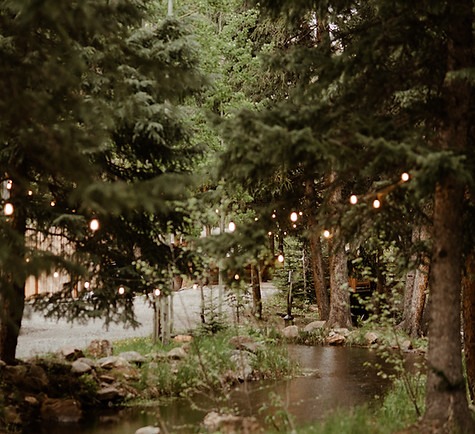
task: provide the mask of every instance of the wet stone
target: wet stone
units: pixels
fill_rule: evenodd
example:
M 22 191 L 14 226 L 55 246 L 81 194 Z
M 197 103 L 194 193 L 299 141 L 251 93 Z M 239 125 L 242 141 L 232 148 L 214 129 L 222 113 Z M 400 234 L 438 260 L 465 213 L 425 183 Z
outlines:
M 41 415 L 44 420 L 50 420 L 65 423 L 77 423 L 82 417 L 82 411 L 79 403 L 72 399 L 60 399 L 46 398 L 43 402 L 41 408 Z

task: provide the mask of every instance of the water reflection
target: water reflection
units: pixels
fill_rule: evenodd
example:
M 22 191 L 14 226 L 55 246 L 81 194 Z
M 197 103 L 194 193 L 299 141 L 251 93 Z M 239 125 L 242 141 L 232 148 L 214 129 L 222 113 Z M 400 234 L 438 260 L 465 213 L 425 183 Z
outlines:
M 292 344 L 289 348 L 289 355 L 302 368 L 302 376 L 288 380 L 258 382 L 242 384 L 235 388 L 230 395 L 218 404 L 239 409 L 241 414 L 254 416 L 263 421 L 277 410 L 283 410 L 293 415 L 297 426 L 324 418 L 330 411 L 340 408 L 346 408 L 365 403 L 371 403 L 384 394 L 390 383 L 376 374 L 378 370 L 373 364 L 382 362 L 376 353 L 363 348 L 341 347 L 311 347 Z M 67 429 L 68 434 L 132 434 L 141 426 L 163 424 L 162 432 L 184 433 L 197 433 L 200 424 L 207 412 L 217 408 L 217 403 L 208 396 L 201 395 L 194 398 L 194 403 L 184 399 L 175 400 L 168 404 L 146 409 L 125 409 L 112 417 L 108 424 L 97 419 L 87 422 L 80 426 L 72 426 Z M 38 432 L 53 434 L 65 434 L 64 426 L 56 427 L 50 426 Z M 280 405 L 276 407 L 275 402 L 280 400 Z

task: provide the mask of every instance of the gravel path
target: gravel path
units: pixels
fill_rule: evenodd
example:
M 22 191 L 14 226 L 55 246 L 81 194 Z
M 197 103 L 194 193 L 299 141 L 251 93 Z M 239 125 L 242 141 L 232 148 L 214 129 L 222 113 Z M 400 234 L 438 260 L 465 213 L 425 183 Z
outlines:
M 86 348 L 93 339 L 106 339 L 112 341 L 127 338 L 150 336 L 153 330 L 153 310 L 146 301 L 144 297 L 137 297 L 135 304 L 135 313 L 141 326 L 135 329 L 113 324 L 106 331 L 101 321 L 93 320 L 86 324 L 69 323 L 64 320 L 54 320 L 46 319 L 40 314 L 26 309 L 17 346 L 17 358 L 26 358 L 50 352 L 55 352 L 65 347 Z M 173 299 L 173 333 L 178 334 L 194 328 L 200 321 L 200 289 L 186 288 L 174 294 Z M 264 283 L 261 289 L 263 300 L 276 292 L 276 288 L 271 283 Z M 206 300 L 217 300 L 218 294 L 218 287 L 204 289 Z

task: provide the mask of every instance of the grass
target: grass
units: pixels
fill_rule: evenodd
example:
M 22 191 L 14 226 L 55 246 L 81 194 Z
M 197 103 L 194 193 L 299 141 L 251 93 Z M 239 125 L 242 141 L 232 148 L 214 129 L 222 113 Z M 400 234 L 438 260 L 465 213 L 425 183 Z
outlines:
M 198 335 L 186 346 L 187 356 L 179 360 L 171 360 L 165 355 L 169 350 L 180 345 L 173 342 L 165 346 L 159 343 L 155 344 L 148 338 L 135 338 L 114 342 L 114 353 L 118 354 L 124 351 L 136 351 L 145 356 L 148 360 L 140 369 L 140 378 L 133 386 L 140 390 L 141 400 L 148 401 L 158 398 L 180 396 L 189 396 L 199 391 L 215 395 L 220 394 L 225 394 L 230 385 L 237 381 L 234 373 L 237 367 L 231 358 L 235 349 L 230 343 L 230 339 L 236 335 L 252 337 L 252 340 L 258 344 L 255 353 L 249 355 L 249 361 L 252 368 L 254 378 L 282 378 L 290 375 L 295 368 L 289 361 L 286 347 L 279 344 L 277 340 L 259 333 L 244 328 L 234 329 L 229 328 L 212 335 Z

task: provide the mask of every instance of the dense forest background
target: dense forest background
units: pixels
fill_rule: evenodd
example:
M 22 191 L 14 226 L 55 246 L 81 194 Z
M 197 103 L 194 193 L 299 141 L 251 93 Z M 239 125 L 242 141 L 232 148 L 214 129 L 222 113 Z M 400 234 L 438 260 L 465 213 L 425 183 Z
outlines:
M 401 328 L 412 337 L 428 336 L 426 407 L 422 425 L 428 432 L 469 432 L 474 423 L 468 408 L 475 386 L 474 204 L 473 99 L 473 1 L 464 0 L 409 3 L 400 1 L 260 1 L 214 0 L 158 2 L 92 0 L 79 3 L 0 1 L 0 130 L 3 215 L 0 220 L 0 359 L 13 364 L 24 307 L 26 278 L 61 269 L 71 278 L 58 292 L 37 299 L 37 307 L 52 315 L 81 319 L 99 316 L 106 321 L 134 322 L 133 297 L 159 289 L 166 295 L 182 278 L 192 282 L 218 281 L 236 292 L 250 285 L 256 318 L 262 315 L 259 282 L 267 276 L 292 271 L 296 286 L 318 305 L 318 316 L 330 327 L 353 327 L 350 306 L 351 291 L 369 287 L 376 300 L 375 313 L 390 305 Z M 67 239 L 68 247 L 56 254 L 31 242 L 37 236 Z M 85 281 L 94 286 L 94 300 L 76 296 Z M 465 380 L 461 356 L 467 365 Z

